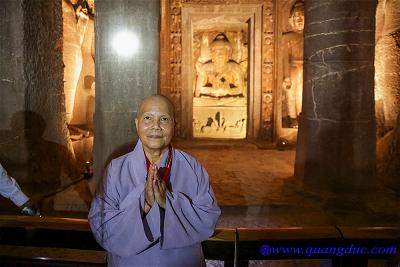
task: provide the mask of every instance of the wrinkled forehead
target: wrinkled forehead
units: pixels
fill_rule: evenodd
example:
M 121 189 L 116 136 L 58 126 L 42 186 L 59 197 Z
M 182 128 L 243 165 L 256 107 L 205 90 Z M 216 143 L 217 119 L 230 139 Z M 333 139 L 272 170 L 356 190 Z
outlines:
M 166 114 L 172 117 L 173 117 L 173 106 L 167 101 L 161 98 L 148 98 L 144 100 L 140 104 L 139 108 L 138 115 L 141 115 L 145 113 L 152 113 L 161 115 Z

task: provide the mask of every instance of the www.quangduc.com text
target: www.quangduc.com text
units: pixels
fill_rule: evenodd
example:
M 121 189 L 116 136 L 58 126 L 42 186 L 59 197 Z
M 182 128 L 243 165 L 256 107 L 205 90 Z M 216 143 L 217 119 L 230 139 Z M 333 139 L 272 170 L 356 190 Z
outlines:
M 389 255 L 394 255 L 397 250 L 396 246 L 385 247 L 381 246 L 367 247 L 360 247 L 352 244 L 345 246 L 318 247 L 317 246 L 303 247 L 288 247 L 278 246 L 274 247 L 267 244 L 265 244 L 260 247 L 260 253 L 264 256 L 271 256 L 275 254 L 281 254 L 304 255 L 310 257 L 320 255 L 329 255 L 341 257 L 347 255 L 382 255 L 380 256 Z

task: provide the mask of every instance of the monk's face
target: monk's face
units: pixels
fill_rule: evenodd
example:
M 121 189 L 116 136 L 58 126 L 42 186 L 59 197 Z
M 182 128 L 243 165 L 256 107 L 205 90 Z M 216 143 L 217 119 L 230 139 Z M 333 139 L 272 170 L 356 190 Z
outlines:
M 168 147 L 170 143 L 173 136 L 174 124 L 173 112 L 172 108 L 166 100 L 158 98 L 149 98 L 144 101 L 140 107 L 139 113 L 135 121 L 136 126 L 139 137 L 145 149 L 152 150 L 162 150 Z

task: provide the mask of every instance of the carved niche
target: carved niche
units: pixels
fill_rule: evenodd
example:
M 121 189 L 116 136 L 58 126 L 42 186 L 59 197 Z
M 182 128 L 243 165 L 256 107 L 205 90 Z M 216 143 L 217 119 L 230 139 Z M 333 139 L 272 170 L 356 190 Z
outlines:
M 195 74 L 196 80 L 193 84 L 194 97 L 193 98 L 193 136 L 200 138 L 217 138 L 242 139 L 246 137 L 247 112 L 247 71 L 248 59 L 247 45 L 248 41 L 247 32 L 247 24 L 243 22 L 243 27 L 235 29 L 227 30 L 223 32 L 211 30 L 202 30 L 196 31 L 194 28 L 192 51 L 193 63 L 196 69 Z
M 251 137 L 272 141 L 273 137 L 274 107 L 274 100 L 275 44 L 274 33 L 275 13 L 275 3 L 271 0 L 164 0 L 165 12 L 164 16 L 166 29 L 162 34 L 161 40 L 168 40 L 168 45 L 162 46 L 161 54 L 167 54 L 169 57 L 162 57 L 161 61 L 168 59 L 168 64 L 161 63 L 161 93 L 170 97 L 175 105 L 177 117 L 177 136 L 188 138 L 195 136 L 196 131 L 208 131 L 212 126 L 215 133 L 217 128 L 222 129 L 228 125 L 220 111 L 216 109 L 200 121 L 193 118 L 193 125 L 188 125 L 187 114 L 195 115 L 196 101 L 211 102 L 216 100 L 225 102 L 230 98 L 235 98 L 241 108 L 238 117 L 244 117 L 229 123 L 231 130 L 246 127 L 247 116 L 251 115 L 248 119 L 256 124 Z M 247 89 L 241 91 L 240 84 L 247 88 L 247 73 L 241 72 L 242 78 L 237 73 L 238 67 L 247 68 L 247 62 L 238 57 L 237 40 L 241 38 L 241 44 L 245 50 L 248 36 L 246 31 L 239 32 L 219 31 L 198 31 L 193 33 L 193 60 L 191 68 L 198 74 L 209 72 L 215 67 L 207 59 L 201 56 L 201 45 L 206 38 L 209 46 L 219 33 L 223 33 L 232 47 L 232 54 L 229 59 L 230 73 L 229 77 L 219 77 L 219 85 L 205 82 L 202 86 L 202 90 L 197 90 L 195 85 L 193 89 L 193 106 L 188 106 L 185 92 L 182 92 L 182 79 L 187 78 L 182 76 L 182 45 L 183 41 L 182 30 L 182 5 L 223 5 L 231 5 L 261 4 L 262 8 L 262 25 L 261 29 L 262 47 L 261 51 L 262 59 L 262 68 L 259 72 L 261 83 L 260 92 L 256 92 L 259 96 L 261 104 L 259 109 L 250 114 L 245 106 L 250 104 L 244 102 L 251 98 L 247 93 Z M 241 83 L 236 79 L 243 79 Z M 207 51 L 202 54 L 208 55 Z M 166 77 L 162 78 L 165 73 Z M 192 128 L 193 131 L 187 130 Z

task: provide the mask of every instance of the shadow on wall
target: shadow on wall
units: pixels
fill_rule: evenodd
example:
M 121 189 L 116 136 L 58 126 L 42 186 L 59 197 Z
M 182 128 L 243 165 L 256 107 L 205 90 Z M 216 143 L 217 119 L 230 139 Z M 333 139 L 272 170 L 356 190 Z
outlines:
M 59 144 L 45 140 L 43 134 L 46 128 L 46 123 L 40 115 L 31 111 L 19 111 L 13 114 L 11 121 L 11 130 L 0 130 L 0 159 L 9 172 L 19 183 L 25 192 L 31 196 L 46 195 L 79 177 L 79 173 L 76 167 L 74 156 L 67 148 Z

